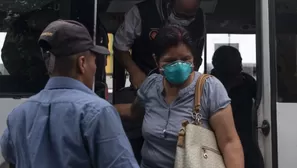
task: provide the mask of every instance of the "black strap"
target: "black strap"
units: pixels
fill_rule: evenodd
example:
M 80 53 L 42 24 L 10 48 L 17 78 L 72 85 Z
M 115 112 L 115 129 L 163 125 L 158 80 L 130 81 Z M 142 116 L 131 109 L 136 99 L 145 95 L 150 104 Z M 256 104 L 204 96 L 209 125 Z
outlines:
M 165 17 L 161 18 L 163 25 L 163 27 L 166 23 L 168 19 L 169 15 L 171 12 L 171 4 L 169 0 L 169 2 L 166 0 L 162 0 L 162 8 L 163 16 Z

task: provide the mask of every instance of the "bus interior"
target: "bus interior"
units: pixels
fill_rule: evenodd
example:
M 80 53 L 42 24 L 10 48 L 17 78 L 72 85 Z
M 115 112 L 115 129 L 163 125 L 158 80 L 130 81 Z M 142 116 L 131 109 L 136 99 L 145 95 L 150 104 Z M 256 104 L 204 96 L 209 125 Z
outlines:
M 108 97 L 112 104 L 112 82 L 107 84 L 106 80 L 112 77 L 113 71 L 120 66 L 116 61 L 112 55 L 112 47 L 111 38 L 124 19 L 124 15 L 132 6 L 142 1 L 136 0 L 83 0 L 22 0 L 18 1 L 12 0 L 1 0 L 0 5 L 0 32 L 7 32 L 3 46 L 1 58 L 4 66 L 8 73 L 0 75 L 0 102 L 1 106 L 0 119 L 0 134 L 5 129 L 6 117 L 10 110 L 18 104 L 22 102 L 20 100 L 38 92 L 43 88 L 48 78 L 36 43 L 39 35 L 46 25 L 52 21 L 58 19 L 73 19 L 81 22 L 87 27 L 97 44 L 101 44 L 109 47 L 111 51 L 111 55 L 97 60 L 97 69 L 95 86 L 94 90 L 100 96 L 107 99 Z M 253 126 L 254 134 L 253 138 L 257 143 L 260 138 L 260 132 L 264 130 L 261 126 L 262 122 L 259 118 L 262 114 L 257 109 L 260 105 L 262 98 L 264 77 L 263 70 L 263 62 L 268 55 L 263 55 L 262 46 L 263 21 L 260 16 L 265 0 L 201 0 L 201 7 L 206 15 L 206 31 L 207 35 L 203 57 L 204 62 L 201 72 L 209 72 L 211 69 L 211 57 L 212 53 L 207 52 L 208 46 L 208 35 L 224 34 L 231 35 L 254 35 L 255 57 L 255 62 L 250 64 L 244 64 L 244 69 L 257 79 L 257 97 L 255 101 L 255 107 L 251 116 L 254 122 Z M 275 64 L 275 70 L 271 70 L 271 77 L 271 81 L 276 81 L 271 88 L 275 94 L 275 102 L 292 103 L 297 103 L 297 49 L 296 51 L 297 41 L 296 31 L 297 29 L 297 1 L 291 0 L 272 0 L 268 3 L 272 5 L 269 11 L 270 35 L 273 36 L 274 41 L 270 41 L 274 46 L 273 50 L 275 56 L 267 59 Z M 288 156 L 285 152 L 297 150 L 288 146 L 281 148 L 279 146 L 297 139 L 296 132 L 289 140 L 281 137 L 277 138 L 278 148 L 274 149 L 279 155 L 284 154 L 286 156 L 277 159 L 277 154 L 273 154 L 273 168 L 282 167 L 294 167 L 296 160 L 292 156 Z M 290 129 L 292 122 L 283 127 L 275 126 L 271 125 L 273 136 L 278 136 L 277 129 L 282 130 Z M 287 113 L 287 117 L 279 117 L 278 123 L 286 123 L 287 118 L 290 118 Z M 263 154 L 265 145 L 259 141 L 259 145 Z M 5 105 L 10 107 L 4 108 L 1 99 L 5 100 Z M 18 102 L 13 103 L 9 103 L 8 98 Z M 223 45 L 232 45 L 232 42 L 228 41 Z M 107 64 L 111 66 L 110 70 L 104 68 Z M 109 90 L 110 94 L 107 94 L 107 88 L 111 88 Z M 0 155 L 0 166 L 2 160 Z

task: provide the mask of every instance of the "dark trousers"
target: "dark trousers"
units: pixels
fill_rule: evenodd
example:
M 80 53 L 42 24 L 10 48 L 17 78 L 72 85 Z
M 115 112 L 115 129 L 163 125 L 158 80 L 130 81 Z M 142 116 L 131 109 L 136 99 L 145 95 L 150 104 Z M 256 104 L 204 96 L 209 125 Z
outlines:
M 257 143 L 253 141 L 252 136 L 253 135 L 248 135 L 240 133 L 238 133 L 243 147 L 245 163 L 245 168 L 264 168 L 264 162 L 262 154 L 259 147 Z

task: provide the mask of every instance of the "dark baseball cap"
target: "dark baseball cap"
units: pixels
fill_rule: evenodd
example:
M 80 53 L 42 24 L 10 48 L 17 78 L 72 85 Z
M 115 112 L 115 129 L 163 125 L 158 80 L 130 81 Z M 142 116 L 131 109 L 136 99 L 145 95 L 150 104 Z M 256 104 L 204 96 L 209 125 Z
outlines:
M 106 47 L 102 46 L 94 45 L 93 41 L 86 27 L 80 23 L 76 21 L 70 20 L 58 20 L 49 24 L 44 30 L 40 36 L 38 43 L 42 49 L 50 52 L 57 57 L 68 56 L 89 50 L 93 52 L 97 55 L 109 55 L 110 53 Z

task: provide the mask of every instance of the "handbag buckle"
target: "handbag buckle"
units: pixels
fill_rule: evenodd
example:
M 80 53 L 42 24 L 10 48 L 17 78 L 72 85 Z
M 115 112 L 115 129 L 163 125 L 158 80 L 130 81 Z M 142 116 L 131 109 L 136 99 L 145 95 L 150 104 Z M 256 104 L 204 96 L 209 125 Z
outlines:
M 192 114 L 192 118 L 194 119 L 194 124 L 196 125 L 200 125 L 201 124 L 202 116 L 200 113 L 195 112 Z

